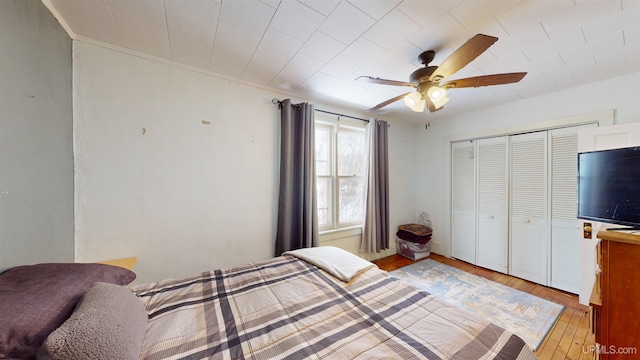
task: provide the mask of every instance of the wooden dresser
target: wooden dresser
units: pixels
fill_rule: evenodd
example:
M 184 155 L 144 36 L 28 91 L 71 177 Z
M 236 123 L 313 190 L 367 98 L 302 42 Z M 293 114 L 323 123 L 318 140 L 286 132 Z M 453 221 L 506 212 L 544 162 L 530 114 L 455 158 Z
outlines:
M 590 302 L 593 309 L 592 329 L 595 335 L 596 342 L 599 346 L 598 351 L 601 359 L 640 359 L 640 234 L 631 234 L 627 232 L 609 231 L 601 231 L 596 235 L 600 240 L 596 251 L 599 271 L 596 278 Z

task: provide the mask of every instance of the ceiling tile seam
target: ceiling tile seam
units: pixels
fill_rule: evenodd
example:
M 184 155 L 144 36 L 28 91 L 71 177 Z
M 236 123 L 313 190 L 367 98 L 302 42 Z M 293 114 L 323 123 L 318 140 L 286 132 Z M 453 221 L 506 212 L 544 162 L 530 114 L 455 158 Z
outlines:
M 348 44 L 326 33 L 321 30 L 319 30 L 327 19 L 331 16 L 337 7 L 337 5 L 328 16 L 325 16 L 325 20 L 320 24 L 316 30 L 316 32 L 319 32 L 347 46 L 330 60 L 326 62 L 329 63 L 337 57 L 350 46 L 361 37 L 367 39 L 363 35 L 370 30 L 376 25 L 379 20 L 377 20 L 359 8 L 354 4 L 353 4 L 348 1 L 347 0 L 347 4 L 351 5 L 359 12 L 373 20 L 373 24 L 366 29 L 354 40 L 349 43 Z M 397 5 L 385 14 L 385 16 L 399 6 Z M 421 29 L 423 27 L 416 23 Z M 340 59 L 347 61 L 343 58 Z M 411 21 L 415 23 L 415 21 L 411 20 Z M 398 10 L 402 12 L 399 8 Z
M 340 56 L 343 52 L 347 50 L 347 48 L 357 41 L 360 38 L 368 31 L 377 24 L 377 20 L 372 17 L 353 4 L 347 1 L 348 4 L 352 6 L 358 11 L 370 18 L 374 21 L 373 24 L 366 29 L 354 40 L 348 44 L 346 44 L 343 42 L 326 33 L 321 30 L 319 30 L 327 19 L 331 16 L 337 7 L 337 5 L 328 16 L 325 16 L 325 20 L 320 24 L 315 31 L 323 34 L 345 45 L 345 48 L 338 53 L 332 58 L 328 61 L 325 62 L 325 65 L 329 64 L 329 63 L 337 58 L 355 65 L 361 68 L 362 66 L 347 60 Z M 286 67 L 290 63 L 293 58 L 291 58 L 280 70 L 276 76 L 270 80 L 270 82 L 277 78 Z M 322 72 L 321 69 L 312 74 L 299 84 L 305 83 L 309 79 L 314 76 L 319 72 L 331 76 L 331 75 Z M 309 40 L 313 36 L 311 36 L 305 41 L 304 41 L 300 48 L 304 47 Z M 389 12 L 393 10 L 392 8 Z M 277 8 L 276 11 L 277 13 Z M 275 17 L 275 12 L 274 15 Z M 315 59 L 318 60 L 320 59 Z M 246 72 L 246 67 L 245 70 Z M 354 75 L 356 74 L 351 74 Z
M 382 16 L 381 15 L 380 19 L 376 19 L 369 15 L 363 10 L 361 9 L 355 4 L 347 0 L 348 3 L 353 6 L 357 9 L 366 14 L 370 17 L 375 20 L 376 23 L 380 21 L 385 17 L 390 14 L 393 10 L 397 9 L 398 5 L 402 3 L 402 1 L 398 2 L 395 6 L 388 11 Z M 415 23 L 409 16 L 407 16 L 411 21 Z M 398 9 L 401 13 L 403 12 Z M 406 16 L 407 15 L 403 13 L 403 15 L 405 15 Z M 418 26 L 420 25 L 418 24 L 417 24 Z
M 315 33 L 317 32 L 322 34 L 340 43 L 341 44 L 345 45 L 345 48 L 338 53 L 328 61 L 317 59 L 315 57 L 311 56 L 310 57 L 320 61 L 325 62 L 325 66 L 337 58 L 339 58 L 339 56 L 342 52 L 346 50 L 346 48 L 355 42 L 355 40 L 353 41 L 349 44 L 347 44 L 340 40 L 326 33 L 321 30 L 319 30 L 324 22 L 325 21 L 331 16 L 337 7 L 337 6 L 331 11 L 332 12 L 328 15 L 320 14 L 325 17 L 325 20 L 318 26 L 314 32 Z M 322 67 L 321 69 L 315 72 L 306 79 L 300 83 L 305 83 L 308 79 L 312 77 L 318 73 L 322 73 L 326 75 L 331 76 L 332 75 L 324 73 L 321 71 Z M 285 65 L 271 81 L 280 75 L 280 74 L 292 59 L 290 59 Z M 308 39 L 303 42 L 300 48 L 300 49 L 304 47 L 307 43 L 313 36 L 313 33 Z M 342 58 L 340 58 L 340 59 L 348 62 L 352 64 L 353 64 L 353 63 L 349 61 Z M 302 4 L 308 7 L 305 3 L 300 3 Z M 246 72 L 246 67 L 243 71 L 243 74 L 245 70 Z M 276 11 L 277 13 L 277 8 Z M 274 15 L 275 17 L 275 12 Z M 257 46 L 256 49 L 257 51 Z M 255 55 L 255 50 L 254 53 Z M 253 59 L 253 54 L 252 57 Z
M 338 59 L 342 61 L 346 62 L 357 67 L 359 67 L 360 66 L 350 61 L 338 56 L 333 57 L 330 61 L 326 62 L 324 66 L 322 67 L 312 75 L 309 77 L 311 77 L 318 73 L 321 73 L 325 75 L 330 76 L 338 80 L 343 80 L 328 73 L 322 71 L 327 65 L 333 61 L 333 60 Z
M 342 41 L 338 39 L 337 39 L 329 34 L 326 33 L 319 29 L 320 28 L 322 24 L 313 32 L 318 32 L 332 39 L 337 41 L 342 44 L 346 46 L 344 47 L 347 47 L 351 44 L 347 44 Z M 312 34 L 307 41 L 313 36 Z M 304 42 L 306 45 L 306 41 Z
M 352 64 L 358 67 L 359 69 L 370 63 L 370 61 L 364 65 L 356 64 L 340 56 L 343 53 L 360 38 L 370 42 L 375 45 L 387 51 L 389 50 L 363 36 L 367 32 L 371 29 L 377 24 L 377 20 L 374 19 L 374 23 L 360 34 L 355 40 L 348 44 L 346 44 L 346 47 L 337 54 L 331 60 L 327 62 L 328 63 L 336 58 L 340 58 L 342 60 Z M 320 30 L 317 30 L 330 37 L 332 36 L 326 34 Z M 362 12 L 360 9 L 354 6 L 358 11 Z M 417 47 L 418 46 L 410 42 L 412 44 Z M 350 73 L 353 75 L 358 75 L 356 74 Z M 321 72 L 320 70 L 315 73 Z M 365 15 L 370 16 L 365 13 Z M 421 30 L 417 30 L 417 32 Z M 340 40 L 335 39 L 338 41 Z
M 496 18 L 499 16 L 510 13 L 514 9 L 526 3 L 528 1 L 526 0 L 520 0 L 518 1 L 514 1 L 512 2 L 510 7 L 503 10 L 502 12 L 495 14 L 494 18 Z
M 300 1 L 298 1 L 299 4 L 306 7 L 311 10 L 317 13 L 322 16 L 326 19 L 327 17 L 331 15 L 337 6 L 332 9 L 331 13 L 328 15 L 326 15 L 322 13 L 314 8 L 309 6 L 305 3 Z
M 315 60 L 317 60 L 326 64 L 333 60 L 337 57 L 337 55 L 332 58 L 328 61 L 322 60 L 324 59 L 320 59 L 310 54 L 304 53 L 301 54 L 309 57 Z M 301 47 L 300 48 L 300 49 L 304 48 L 307 44 L 308 41 L 317 33 L 322 33 L 323 35 L 327 35 L 319 31 L 314 31 L 314 32 L 307 40 L 303 42 Z M 333 39 L 337 41 L 339 40 L 332 38 Z M 344 45 L 341 41 L 340 43 Z
M 163 9 L 165 25 L 166 32 L 169 49 L 169 53 L 170 59 L 175 61 L 173 52 L 172 48 L 172 44 L 171 37 L 169 29 L 169 22 L 167 17 L 166 2 L 165 0 L 162 0 Z
M 126 48 L 131 50 L 117 21 L 110 6 L 108 2 L 108 0 L 103 0 L 106 6 L 120 36 Z
M 388 51 L 392 49 L 404 40 L 408 41 L 408 37 L 412 36 L 425 29 L 421 26 L 421 25 L 417 23 L 410 17 L 403 13 L 398 9 L 398 11 L 407 17 L 408 21 L 416 25 L 418 29 L 401 40 L 400 41 L 393 44 L 388 48 L 385 47 L 371 39 L 365 36 L 369 29 L 363 33 L 361 37 L 370 41 L 376 45 L 382 48 L 386 51 Z M 395 8 L 385 14 L 385 16 L 395 9 Z M 376 25 L 375 23 L 372 27 Z
M 413 22 L 417 24 L 421 29 L 425 27 L 420 24 L 416 23 L 407 13 L 400 8 L 398 7 L 401 3 L 402 5 L 402 0 L 399 4 L 394 7 L 395 8 L 390 11 L 396 9 L 402 14 L 413 21 Z M 386 14 L 385 15 L 386 17 Z
M 339 42 L 345 45 L 345 48 L 342 50 L 335 56 L 331 60 L 335 59 L 337 57 L 350 46 L 356 41 L 360 38 L 364 36 L 361 36 L 368 31 L 371 27 L 368 28 L 359 35 L 357 36 L 355 40 L 351 41 L 350 43 L 346 43 L 326 33 L 319 29 L 323 26 L 320 24 L 315 32 L 319 32 L 326 36 Z M 375 21 L 374 24 L 375 26 Z M 306 40 L 305 43 L 306 45 Z
M 371 16 L 367 13 L 363 11 L 355 5 L 348 1 L 349 0 L 344 0 L 344 2 L 353 7 L 358 11 L 364 15 L 368 17 L 374 21 L 374 24 L 378 22 L 378 20 Z M 338 7 L 337 5 L 336 8 Z M 369 30 L 368 28 L 367 30 Z M 332 12 L 333 14 L 333 11 Z
M 278 11 L 281 4 L 279 2 L 277 7 L 273 13 L 271 18 L 260 38 L 260 40 L 254 50 L 249 60 L 245 66 L 239 78 L 243 78 L 249 66 L 252 62 L 255 55 L 257 51 L 264 39 L 264 37 L 266 33 L 270 28 L 273 21 Z M 269 84 L 273 79 L 273 78 L 269 80 Z M 273 29 L 271 30 L 276 31 L 278 30 Z M 278 31 L 278 32 L 283 33 L 279 31 Z
M 551 40 L 551 37 L 547 30 L 544 26 L 543 22 L 540 22 L 539 24 L 549 40 Z
M 510 32 L 507 30 L 505 26 L 501 23 L 497 17 L 493 19 L 498 23 L 498 24 L 505 32 L 508 36 L 511 36 Z
M 277 9 L 272 6 L 271 5 L 269 2 L 261 0 L 257 0 L 261 3 L 265 5 L 274 9 Z M 277 2 L 280 3 L 280 1 Z
M 336 57 L 350 46 L 361 37 L 374 26 L 379 21 L 377 20 L 361 10 L 359 8 L 347 1 L 346 2 L 347 4 L 354 7 L 357 11 L 370 18 L 373 22 L 371 26 L 370 26 L 362 32 L 352 41 L 348 44 L 327 34 L 320 29 L 333 13 L 338 6 L 336 6 L 328 16 L 326 16 L 324 21 L 317 27 L 316 31 L 320 32 L 325 35 L 347 46 L 341 52 L 336 55 Z
M 566 65 L 566 61 L 565 60 L 560 53 L 557 53 L 558 56 L 563 64 Z
M 405 40 L 409 43 L 413 45 L 419 49 L 421 49 L 421 47 L 420 45 L 415 43 L 411 38 L 407 37 Z M 445 12 L 440 15 L 440 16 L 436 18 L 436 20 L 440 20 L 442 17 L 447 16 L 452 16 L 447 12 Z M 421 26 L 421 30 L 416 31 L 416 33 L 427 28 L 427 26 Z M 447 45 L 445 46 L 449 47 L 448 45 L 444 44 L 442 45 Z
M 218 30 L 221 19 L 221 11 L 222 11 L 221 7 L 221 3 L 215 2 L 218 6 L 218 14 L 214 27 L 214 39 L 213 39 L 210 51 L 209 60 L 209 66 L 208 68 L 211 72 L 213 67 L 212 61 L 213 63 L 213 56 L 214 50 L 216 43 L 216 39 L 218 38 L 219 32 Z
M 314 31 L 303 43 L 300 49 L 302 49 L 313 36 L 317 32 L 321 33 L 324 35 L 332 39 L 337 41 L 342 44 L 347 45 L 341 41 L 319 30 L 318 30 L 324 21 L 334 12 L 337 7 L 338 6 L 334 7 L 329 15 L 326 15 L 313 8 L 309 6 L 304 2 L 298 1 L 299 4 L 307 8 L 324 17 L 325 20 L 317 27 Z M 330 60 L 326 62 L 311 55 L 303 54 L 304 55 L 319 61 L 327 63 L 334 59 L 337 55 Z M 281 74 L 279 72 L 276 77 Z M 277 13 L 277 8 L 276 11 Z
M 586 44 L 588 44 L 588 41 L 583 27 L 582 26 L 580 27 L 583 38 Z
M 452 11 L 449 11 L 445 12 L 454 19 L 466 32 L 467 32 L 471 31 L 458 19 L 450 12 Z
M 283 66 L 269 81 L 268 84 L 269 84 L 274 80 L 279 77 L 284 70 L 291 62 L 300 49 L 302 49 L 306 43 L 311 37 L 309 37 L 306 41 L 302 43 L 295 53 Z M 317 73 L 319 71 L 317 71 L 302 81 L 298 83 L 301 84 L 308 80 L 311 77 Z M 285 35 L 288 35 L 275 29 L 272 29 L 272 31 L 276 31 L 281 33 Z M 325 62 L 324 61 L 317 59 L 313 59 L 317 60 L 321 62 Z M 300 55 L 307 56 L 309 55 L 302 54 Z M 314 57 L 308 56 L 312 59 Z M 326 61 L 325 65 L 329 63 L 327 62 Z

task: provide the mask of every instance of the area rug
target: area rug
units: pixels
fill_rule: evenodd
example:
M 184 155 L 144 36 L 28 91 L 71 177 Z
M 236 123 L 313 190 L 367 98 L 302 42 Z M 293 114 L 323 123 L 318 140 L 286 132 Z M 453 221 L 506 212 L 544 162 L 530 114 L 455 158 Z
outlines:
M 431 259 L 426 259 L 390 272 L 392 276 L 410 283 L 417 287 L 468 311 L 486 318 L 518 335 L 535 351 L 564 309 L 564 306 L 509 287 L 463 271 Z

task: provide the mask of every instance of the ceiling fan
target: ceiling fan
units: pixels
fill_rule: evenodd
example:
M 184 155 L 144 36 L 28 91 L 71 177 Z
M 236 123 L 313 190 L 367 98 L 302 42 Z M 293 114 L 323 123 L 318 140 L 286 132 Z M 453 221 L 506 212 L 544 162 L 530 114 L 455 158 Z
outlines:
M 416 90 L 396 96 L 373 107 L 368 111 L 375 111 L 403 98 L 406 105 L 412 110 L 418 112 L 424 111 L 425 106 L 431 112 L 441 109 L 448 100 L 445 93 L 450 89 L 476 87 L 514 83 L 519 81 L 527 74 L 526 72 L 495 74 L 445 81 L 441 82 L 446 79 L 465 66 L 485 51 L 499 39 L 499 38 L 482 34 L 477 34 L 454 52 L 438 66 L 431 66 L 427 65 L 435 58 L 435 50 L 427 50 L 420 54 L 418 58 L 425 66 L 413 72 L 409 78 L 410 82 L 383 79 L 370 76 L 361 76 L 356 79 L 378 84 L 400 86 L 410 86 Z

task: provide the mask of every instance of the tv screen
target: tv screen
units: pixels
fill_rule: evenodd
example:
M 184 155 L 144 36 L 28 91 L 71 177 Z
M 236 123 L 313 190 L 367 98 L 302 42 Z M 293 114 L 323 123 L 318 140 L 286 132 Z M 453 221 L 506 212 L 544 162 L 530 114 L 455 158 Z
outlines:
M 578 153 L 578 218 L 583 219 L 636 227 L 640 227 L 640 147 L 631 147 L 608 150 Z

